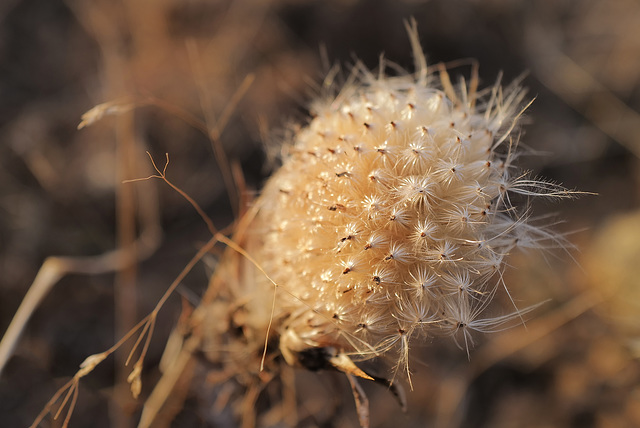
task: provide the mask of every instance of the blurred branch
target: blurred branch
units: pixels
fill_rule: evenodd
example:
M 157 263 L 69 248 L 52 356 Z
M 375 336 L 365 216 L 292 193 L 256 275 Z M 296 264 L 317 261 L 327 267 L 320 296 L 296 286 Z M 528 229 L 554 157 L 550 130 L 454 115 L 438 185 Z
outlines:
M 110 251 L 99 256 L 83 257 L 50 257 L 45 260 L 11 322 L 0 343 L 0 374 L 5 366 L 26 324 L 35 310 L 57 282 L 67 274 L 80 274 L 95 275 L 117 271 L 146 258 L 153 253 L 159 244 L 162 233 L 158 224 L 148 224 L 132 247 Z
M 465 414 L 461 410 L 469 384 L 480 375 L 495 365 L 527 347 L 540 342 L 545 337 L 551 335 L 560 328 L 591 309 L 603 301 L 603 296 L 594 292 L 583 292 L 552 312 L 527 324 L 525 333 L 523 335 L 523 327 L 506 331 L 499 335 L 494 336 L 480 351 L 475 354 L 472 362 L 463 373 L 448 382 L 443 382 L 439 396 L 440 395 L 437 427 L 447 427 L 460 426 L 460 418 Z
M 571 58 L 559 50 L 557 46 L 543 30 L 533 30 L 534 32 L 528 45 L 535 73 L 542 83 L 569 105 L 589 120 L 601 131 L 640 158 L 640 114 L 630 107 Z

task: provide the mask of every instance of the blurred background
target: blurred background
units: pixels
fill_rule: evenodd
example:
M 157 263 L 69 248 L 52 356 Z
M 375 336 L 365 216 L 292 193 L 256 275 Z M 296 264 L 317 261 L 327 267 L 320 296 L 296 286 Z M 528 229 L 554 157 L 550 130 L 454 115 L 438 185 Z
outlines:
M 501 71 L 506 84 L 526 72 L 523 83 L 536 100 L 527 111 L 522 143 L 533 156 L 522 157 L 525 168 L 572 189 L 596 193 L 570 201 L 536 203 L 535 214 L 555 213 L 556 227 L 576 248 L 512 255 L 505 277 L 519 306 L 549 300 L 524 327 L 480 337 L 470 359 L 452 344 L 435 340 L 417 352 L 413 366 L 415 391 L 408 393 L 408 411 L 403 414 L 387 390 L 366 384 L 372 402 L 371 427 L 640 427 L 640 52 L 640 4 L 634 0 L 430 0 L 152 0 L 112 1 L 4 0 L 0 5 L 0 331 L 4 331 L 47 256 L 74 256 L 87 270 L 96 257 L 136 241 L 140 262 L 112 272 L 63 276 L 36 310 L 0 380 L 0 419 L 6 427 L 28 426 L 50 398 L 87 356 L 108 349 L 129 327 L 147 313 L 209 235 L 205 224 L 182 197 L 158 179 L 127 185 L 121 181 L 153 174 L 146 150 L 162 166 L 169 152 L 168 178 L 197 201 L 221 229 L 237 216 L 237 193 L 225 190 L 239 186 L 243 195 L 255 195 L 270 169 L 271 152 L 263 150 L 266 141 L 277 140 L 289 123 L 304 122 L 311 97 L 322 92 L 321 83 L 332 64 L 342 64 L 346 72 L 356 59 L 375 69 L 380 54 L 410 70 L 414 62 L 403 21 L 414 17 L 429 64 L 466 59 L 451 75 L 470 75 L 469 58 L 479 61 L 481 86 L 490 86 Z M 141 402 L 130 398 L 120 353 L 82 380 L 71 427 L 127 427 L 138 416 Z M 180 314 L 180 299 L 174 296 L 160 314 L 145 366 L 142 396 L 148 395 L 158 376 L 157 365 L 168 334 Z M 338 388 L 347 391 L 333 414 L 302 420 L 300 426 L 346 427 L 358 425 L 347 382 L 340 379 Z M 301 384 L 298 400 L 308 409 L 336 395 L 331 374 L 303 375 L 301 381 L 319 382 L 308 395 Z M 213 258 L 195 268 L 181 286 L 182 294 L 198 301 L 216 264 Z M 193 396 L 173 426 L 212 427 L 197 410 L 208 406 L 205 397 Z M 111 101 L 122 112 L 77 131 L 82 114 L 97 104 Z M 225 154 L 215 150 L 208 136 L 188 123 L 196 119 L 214 129 Z M 46 418 L 42 426 L 61 426 L 61 422 Z M 223 177 L 236 176 L 235 186 Z

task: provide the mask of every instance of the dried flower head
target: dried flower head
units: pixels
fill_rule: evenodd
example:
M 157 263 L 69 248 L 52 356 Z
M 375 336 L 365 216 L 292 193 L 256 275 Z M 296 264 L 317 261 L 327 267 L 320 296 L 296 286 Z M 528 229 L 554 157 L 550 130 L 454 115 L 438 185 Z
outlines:
M 502 327 L 528 310 L 514 309 L 504 316 L 488 317 L 485 310 L 498 291 L 507 290 L 501 281 L 505 256 L 516 247 L 543 247 L 559 241 L 552 233 L 527 222 L 529 208 L 513 206 L 514 196 L 565 196 L 567 191 L 551 183 L 532 180 L 515 168 L 518 136 L 513 136 L 522 112 L 525 93 L 517 81 L 504 89 L 498 83 L 486 90 L 477 92 L 477 75 L 453 87 L 443 66 L 437 75 L 428 72 L 414 26 L 409 28 L 418 71 L 390 77 L 383 72 L 375 74 L 356 64 L 350 81 L 337 95 L 314 104 L 312 121 L 297 131 L 283 149 L 282 167 L 270 178 L 245 221 L 250 224 L 239 241 L 254 260 L 233 267 L 237 281 L 227 288 L 233 301 L 242 303 L 244 335 L 260 338 L 268 331 L 267 343 L 277 343 L 286 363 L 312 370 L 331 368 L 368 379 L 373 379 L 353 363 L 387 354 L 396 356 L 396 369 L 409 373 L 410 346 L 433 335 L 452 335 L 462 347 L 471 347 L 471 331 L 488 332 Z M 234 276 L 223 268 L 218 275 Z M 277 283 L 277 297 L 272 298 Z

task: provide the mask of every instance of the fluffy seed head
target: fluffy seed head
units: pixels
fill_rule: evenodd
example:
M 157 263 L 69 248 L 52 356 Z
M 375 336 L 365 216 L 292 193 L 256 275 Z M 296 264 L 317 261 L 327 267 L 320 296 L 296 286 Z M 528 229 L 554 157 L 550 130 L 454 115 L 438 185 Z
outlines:
M 347 354 L 356 359 L 368 359 L 395 349 L 399 354 L 398 361 L 406 365 L 410 343 L 434 334 L 449 334 L 470 345 L 470 330 L 489 331 L 520 314 L 485 319 L 482 314 L 499 287 L 503 258 L 513 248 L 523 243 L 536 244 L 549 234 L 525 222 L 526 211 L 512 206 L 510 194 L 518 193 L 535 196 L 554 186 L 523 178 L 512 167 L 517 154 L 513 132 L 522 109 L 523 91 L 517 83 L 503 89 L 497 84 L 481 93 L 474 90 L 476 81 L 452 87 L 446 70 L 440 69 L 440 78 L 427 72 L 415 33 L 411 33 L 418 72 L 394 77 L 373 74 L 357 65 L 354 72 L 355 81 L 342 89 L 338 95 L 315 106 L 314 117 L 285 147 L 282 168 L 271 177 L 255 207 L 254 234 L 247 236 L 250 253 L 284 292 L 278 294 L 273 315 L 275 333 L 279 336 L 280 349 L 289 363 L 300 364 L 300 354 L 312 349 L 329 349 L 335 354 Z M 251 279 L 257 289 L 272 290 L 272 284 L 261 274 Z

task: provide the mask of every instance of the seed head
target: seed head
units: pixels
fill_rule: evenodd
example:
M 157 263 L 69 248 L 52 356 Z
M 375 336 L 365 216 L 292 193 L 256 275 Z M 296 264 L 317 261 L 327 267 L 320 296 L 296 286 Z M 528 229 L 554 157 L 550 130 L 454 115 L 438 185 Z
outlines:
M 408 364 L 409 348 L 413 342 L 437 334 L 451 335 L 468 348 L 471 343 L 470 330 L 489 331 L 521 315 L 519 311 L 497 318 L 486 318 L 483 313 L 500 287 L 504 257 L 517 245 L 542 246 L 544 239 L 553 239 L 551 234 L 526 222 L 528 208 L 519 209 L 511 204 L 513 194 L 534 196 L 563 191 L 559 187 L 527 178 L 515 170 L 517 137 L 513 136 L 523 105 L 524 92 L 517 82 L 503 89 L 499 84 L 479 93 L 475 89 L 477 80 L 452 86 L 446 70 L 440 69 L 440 79 L 428 72 L 414 31 L 410 31 L 418 70 L 414 73 L 390 77 L 355 66 L 354 81 L 341 89 L 338 95 L 315 105 L 313 119 L 287 142 L 281 168 L 269 180 L 255 206 L 254 233 L 247 236 L 249 250 L 264 270 L 286 292 L 278 294 L 272 319 L 282 353 L 289 364 L 306 365 L 301 355 L 308 356 L 310 350 L 330 350 L 327 355 L 348 355 L 360 361 L 396 350 L 399 364 Z M 273 284 L 261 275 L 251 279 L 257 289 L 270 290 Z

